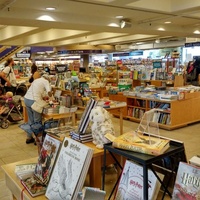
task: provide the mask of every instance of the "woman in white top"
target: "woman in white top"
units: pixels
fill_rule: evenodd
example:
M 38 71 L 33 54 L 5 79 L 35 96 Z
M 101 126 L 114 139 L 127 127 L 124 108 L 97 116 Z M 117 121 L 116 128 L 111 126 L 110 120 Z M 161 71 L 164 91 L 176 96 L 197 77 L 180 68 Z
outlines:
M 49 82 L 49 77 L 47 74 L 43 74 L 40 78 L 34 80 L 26 93 L 24 97 L 24 102 L 26 106 L 28 117 L 28 123 L 30 126 L 34 124 L 35 123 L 40 122 L 38 123 L 42 122 L 42 113 L 39 113 L 33 110 L 31 107 L 35 100 L 38 99 L 43 100 L 45 92 L 47 93 L 50 98 L 52 96 L 50 83 Z M 27 132 L 27 137 L 26 142 L 27 144 L 35 142 L 32 136 L 32 132 Z
M 6 92 L 10 91 L 13 92 L 14 95 L 16 91 L 17 82 L 16 81 L 16 77 L 14 72 L 13 67 L 15 64 L 13 58 L 9 58 L 9 60 L 8 58 L 5 64 L 5 67 L 2 72 L 3 75 L 5 80 L 7 79 L 7 81 L 4 87 L 5 91 Z

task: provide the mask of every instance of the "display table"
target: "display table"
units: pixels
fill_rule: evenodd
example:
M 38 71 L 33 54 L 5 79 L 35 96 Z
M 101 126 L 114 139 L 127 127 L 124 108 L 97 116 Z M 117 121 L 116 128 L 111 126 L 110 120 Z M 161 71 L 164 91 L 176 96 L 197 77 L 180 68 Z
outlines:
M 36 157 L 34 158 L 25 160 L 9 164 L 3 165 L 2 168 L 5 173 L 5 179 L 7 187 L 9 188 L 13 195 L 13 199 L 24 200 L 42 200 L 47 198 L 43 195 L 36 197 L 32 198 L 27 191 L 23 191 L 23 187 L 21 183 L 20 184 L 20 179 L 16 176 L 15 171 L 15 166 L 20 164 L 31 163 L 36 163 L 38 158 Z M 101 188 L 102 182 L 102 175 L 101 170 L 103 166 L 103 162 L 104 150 L 102 149 L 97 149 L 93 143 L 91 142 L 87 142 L 89 143 L 85 143 L 86 145 L 94 150 L 93 158 L 92 159 L 88 173 L 89 175 L 90 186 L 93 187 Z M 114 161 L 111 156 L 107 161 L 106 165 L 108 165 L 114 162 Z M 118 159 L 120 157 L 116 155 Z M 109 153 L 108 156 L 110 156 Z
M 74 126 L 76 125 L 75 112 L 69 112 L 71 113 L 67 113 L 53 114 L 43 114 L 43 119 L 47 120 L 49 119 L 53 119 L 51 118 L 56 119 L 63 119 L 67 118 L 72 117 L 72 125 Z M 28 122 L 28 119 L 26 107 L 23 100 L 21 100 L 23 109 L 23 116 L 24 122 Z
M 102 188 L 104 191 L 105 173 L 105 168 L 107 159 L 107 151 L 111 154 L 114 159 L 115 157 L 113 153 L 131 160 L 143 166 L 143 190 L 144 200 L 148 199 L 148 168 L 151 169 L 158 179 L 165 190 L 163 196 L 163 198 L 166 192 L 167 192 L 171 198 L 171 194 L 168 190 L 168 185 L 165 185 L 160 179 L 153 168 L 153 164 L 161 160 L 166 157 L 173 156 L 178 157 L 179 154 L 183 155 L 181 160 L 180 158 L 178 162 L 180 161 L 187 162 L 186 160 L 184 144 L 182 142 L 174 141 L 170 141 L 170 148 L 164 153 L 158 156 L 154 156 L 141 153 L 134 152 L 116 148 L 113 147 L 111 143 L 109 144 L 105 144 L 104 147 L 104 162 Z M 175 165 L 178 165 L 178 163 L 173 163 L 173 168 L 170 173 L 176 173 Z M 112 196 L 112 194 L 115 189 L 117 185 L 117 182 L 110 195 L 109 200 Z M 122 168 L 123 168 L 119 162 L 116 162 L 122 170 Z M 118 180 L 119 182 L 119 177 Z
M 112 114 L 112 111 L 116 113 L 118 113 L 120 122 L 120 135 L 123 134 L 123 112 L 125 108 L 126 110 L 126 105 L 122 106 L 115 106 L 108 108 L 104 108 Z M 78 109 L 83 109 L 83 110 L 86 108 L 82 106 L 78 106 Z
M 49 119 L 53 119 L 51 118 L 56 119 L 63 119 L 67 118 L 72 117 L 72 126 L 75 126 L 76 125 L 76 121 L 75 114 L 77 112 L 68 112 L 70 113 L 66 113 L 54 114 L 42 114 L 43 119 L 48 120 Z

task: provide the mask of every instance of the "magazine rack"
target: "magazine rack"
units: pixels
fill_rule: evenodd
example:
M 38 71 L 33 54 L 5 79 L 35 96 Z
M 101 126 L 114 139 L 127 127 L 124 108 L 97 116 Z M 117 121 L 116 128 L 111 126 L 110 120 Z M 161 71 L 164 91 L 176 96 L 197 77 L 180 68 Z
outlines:
M 121 149 L 118 149 L 112 146 L 112 143 L 106 144 L 104 144 L 104 159 L 102 183 L 102 190 L 104 190 L 106 165 L 107 151 L 109 152 L 121 170 L 123 169 L 122 164 L 121 162 L 120 164 L 116 158 L 116 154 L 117 155 L 124 157 L 133 161 L 143 166 L 143 191 L 144 199 L 148 199 L 148 168 L 151 169 L 161 184 L 164 189 L 163 198 L 163 200 L 165 195 L 167 192 L 171 198 L 171 194 L 168 189 L 168 188 L 170 181 L 169 179 L 167 183 L 163 182 L 158 176 L 155 170 L 154 165 L 161 166 L 159 167 L 164 168 L 168 171 L 170 171 L 170 177 L 172 177 L 172 174 L 176 174 L 178 169 L 178 165 L 180 161 L 187 162 L 186 158 L 184 145 L 183 142 L 172 140 L 170 140 L 170 148 L 164 153 L 158 156 L 156 156 L 140 153 L 135 152 Z M 113 189 L 109 197 L 109 199 L 111 198 L 116 188 L 120 178 L 119 176 L 117 180 Z M 170 161 L 170 165 L 166 166 L 161 164 L 167 158 L 169 163 Z

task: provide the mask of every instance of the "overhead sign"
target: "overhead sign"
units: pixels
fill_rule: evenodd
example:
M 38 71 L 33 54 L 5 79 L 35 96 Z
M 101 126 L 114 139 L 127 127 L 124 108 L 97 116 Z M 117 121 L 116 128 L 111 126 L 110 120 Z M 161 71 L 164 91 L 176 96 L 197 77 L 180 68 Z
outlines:
M 30 53 L 17 53 L 14 55 L 18 58 L 30 58 L 31 54 L 30 56 Z
M 195 42 L 191 43 L 185 43 L 185 47 L 191 47 L 200 46 L 200 42 Z

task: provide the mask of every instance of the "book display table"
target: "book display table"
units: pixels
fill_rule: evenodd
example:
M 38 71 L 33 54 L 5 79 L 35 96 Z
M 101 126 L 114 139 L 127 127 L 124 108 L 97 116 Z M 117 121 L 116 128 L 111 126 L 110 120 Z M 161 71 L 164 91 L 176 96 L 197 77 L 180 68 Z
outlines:
M 7 187 L 9 188 L 13 195 L 13 199 L 16 200 L 16 199 L 21 200 L 42 200 L 47 198 L 43 195 L 36 197 L 32 198 L 26 190 L 24 190 L 23 186 L 20 182 L 20 180 L 15 173 L 15 166 L 20 164 L 31 163 L 36 163 L 38 158 L 39 157 L 35 157 L 35 158 L 25 160 L 13 163 L 7 164 L 2 166 L 2 168 L 5 174 L 5 179 Z M 103 166 L 104 149 L 97 149 L 93 143 L 91 142 L 87 142 L 89 143 L 83 143 L 94 150 L 93 157 L 88 171 L 89 177 L 90 186 L 92 187 L 101 188 L 102 182 L 102 175 L 101 170 Z M 110 155 L 108 153 L 107 158 L 107 165 L 114 163 L 114 161 Z M 119 159 L 119 155 L 116 155 L 116 158 Z
M 114 111 L 114 113 L 118 113 L 119 117 L 120 131 L 120 135 L 124 134 L 123 133 L 123 113 L 125 108 L 126 110 L 126 105 L 122 106 L 114 106 L 109 108 L 105 108 L 106 110 L 112 114 Z M 85 107 L 81 106 L 78 106 L 78 109 L 83 109 L 84 111 Z
M 171 194 L 168 190 L 167 187 L 169 187 L 160 180 L 160 179 L 153 168 L 153 164 L 157 162 L 162 160 L 163 158 L 171 156 L 176 156 L 176 154 L 182 154 L 183 156 L 182 160 L 186 162 L 185 150 L 183 142 L 173 141 L 171 139 L 170 144 L 170 148 L 164 153 L 158 156 L 154 156 L 136 152 L 115 148 L 112 145 L 112 143 L 106 144 L 104 146 L 104 164 L 102 182 L 102 190 L 104 190 L 105 176 L 105 170 L 107 158 L 107 152 L 109 152 L 113 158 L 114 160 L 116 154 L 131 160 L 143 166 L 143 191 L 144 199 L 147 200 L 148 198 L 148 168 L 151 169 L 164 188 L 165 190 L 163 195 L 163 199 L 166 192 L 171 196 Z M 117 185 L 120 177 L 119 177 L 110 195 L 109 199 L 111 198 L 113 193 L 116 188 Z M 121 163 L 116 160 L 116 162 L 118 166 L 122 169 Z M 176 169 L 172 169 L 172 173 L 176 172 Z

